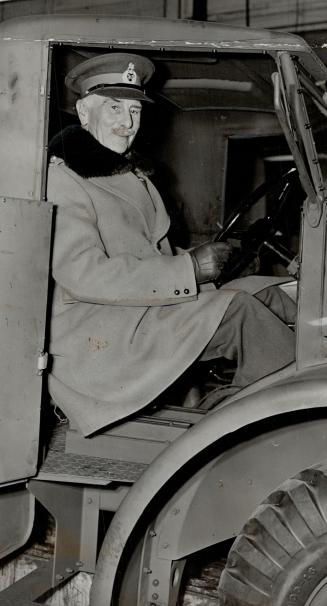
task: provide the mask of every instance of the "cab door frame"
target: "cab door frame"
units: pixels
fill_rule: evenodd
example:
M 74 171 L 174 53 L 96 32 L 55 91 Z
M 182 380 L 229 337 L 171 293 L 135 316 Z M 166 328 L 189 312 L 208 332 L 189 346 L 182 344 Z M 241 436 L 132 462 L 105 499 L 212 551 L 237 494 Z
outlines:
M 279 52 L 277 56 L 278 71 L 273 76 L 275 109 L 298 170 L 303 188 L 307 196 L 302 212 L 302 224 L 299 256 L 300 268 L 300 275 L 298 293 L 298 308 L 296 358 L 297 368 L 301 369 L 321 364 L 326 360 L 326 329 L 324 320 L 326 304 L 326 199 L 327 195 L 314 139 L 312 124 L 310 123 L 305 96 L 309 95 L 322 113 L 326 116 L 324 93 L 309 76 L 296 58 L 287 52 Z

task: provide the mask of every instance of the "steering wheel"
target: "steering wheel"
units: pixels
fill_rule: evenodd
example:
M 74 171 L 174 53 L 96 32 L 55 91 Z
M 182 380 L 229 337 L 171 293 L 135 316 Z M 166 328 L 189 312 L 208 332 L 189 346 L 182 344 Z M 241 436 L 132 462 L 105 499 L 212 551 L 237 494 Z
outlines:
M 290 273 L 296 278 L 297 265 L 294 261 L 294 254 L 282 245 L 275 236 L 278 229 L 278 222 L 283 210 L 295 189 L 299 184 L 298 174 L 295 168 L 291 168 L 279 180 L 267 180 L 246 197 L 228 219 L 224 226 L 216 235 L 214 239 L 215 242 L 222 241 L 232 237 L 235 231 L 235 227 L 244 214 L 256 204 L 268 191 L 275 201 L 269 214 L 265 217 L 255 221 L 241 238 L 241 248 L 235 250 L 215 284 L 218 288 L 223 284 L 241 275 L 247 266 L 256 259 L 263 247 L 271 250 L 279 256 L 283 263 L 287 265 Z

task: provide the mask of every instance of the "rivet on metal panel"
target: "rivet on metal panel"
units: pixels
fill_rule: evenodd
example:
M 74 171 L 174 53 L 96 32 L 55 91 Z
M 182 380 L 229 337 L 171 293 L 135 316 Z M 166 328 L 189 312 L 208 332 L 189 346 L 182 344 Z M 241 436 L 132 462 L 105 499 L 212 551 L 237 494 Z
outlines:
M 144 574 L 150 574 L 152 573 L 152 569 L 145 567 L 143 569 Z
M 153 593 L 152 596 L 153 600 L 158 600 L 159 596 L 157 593 Z
M 78 568 L 79 567 L 83 566 L 84 563 L 81 561 L 76 561 L 75 564 Z
M 169 547 L 169 543 L 164 543 L 162 546 L 163 549 L 168 549 Z
M 93 503 L 93 499 L 92 498 L 88 498 L 87 501 L 88 504 L 92 504 Z
M 56 574 L 55 578 L 59 581 L 64 579 L 64 576 L 60 574 Z
M 173 515 L 178 515 L 180 513 L 180 509 L 178 508 L 174 508 L 172 512 Z
M 67 567 L 65 570 L 66 573 L 70 574 L 74 572 L 74 569 L 72 568 Z
M 6 198 L 4 197 L 2 197 L 1 200 L 2 203 L 6 203 Z
M 149 533 L 150 537 L 154 537 L 158 534 L 154 531 L 156 530 L 150 530 Z
M 157 587 L 159 585 L 159 581 L 158 579 L 154 579 L 152 583 L 153 585 L 153 586 Z

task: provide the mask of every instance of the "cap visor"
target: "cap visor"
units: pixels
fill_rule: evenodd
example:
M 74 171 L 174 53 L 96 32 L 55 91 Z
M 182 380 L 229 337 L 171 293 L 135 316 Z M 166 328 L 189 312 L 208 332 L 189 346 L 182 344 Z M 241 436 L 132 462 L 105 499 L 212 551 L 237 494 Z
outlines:
M 120 99 L 127 99 L 143 101 L 154 103 L 155 102 L 142 91 L 134 89 L 122 88 L 114 86 L 109 87 L 102 87 L 93 91 L 91 90 L 89 94 L 96 94 L 102 96 Z

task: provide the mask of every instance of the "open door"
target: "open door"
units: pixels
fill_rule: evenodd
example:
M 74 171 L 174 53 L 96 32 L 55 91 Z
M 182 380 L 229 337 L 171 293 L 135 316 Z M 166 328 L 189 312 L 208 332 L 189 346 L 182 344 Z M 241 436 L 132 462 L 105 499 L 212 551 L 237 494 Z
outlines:
M 15 199 L 1 199 L 0 204 L 0 341 L 0 394 L 1 410 L 0 433 L 1 454 L 0 467 L 0 484 L 27 478 L 35 474 L 38 456 L 39 426 L 42 380 L 42 365 L 44 365 L 44 338 L 49 265 L 51 210 L 51 204 Z
M 2 522 L 0 529 L 0 557 L 5 556 L 25 543 L 32 529 L 34 514 L 34 497 L 26 490 L 24 480 L 35 475 L 38 457 L 42 379 L 42 368 L 45 364 L 44 340 L 48 280 L 51 218 L 51 204 L 18 199 L 2 198 L 0 202 L 0 292 L 0 402 L 1 406 L 0 431 L 1 456 L 0 461 L 0 518 Z
M 28 41 L 3 35 L 0 27 L 0 387 L 0 557 L 7 555 L 25 543 L 30 533 L 34 515 L 34 499 L 26 489 L 26 480 L 36 474 L 38 459 L 42 381 L 42 370 L 46 364 L 44 351 L 52 211 L 51 204 L 43 201 L 46 150 L 45 137 L 47 130 L 47 112 L 48 44 L 38 40 Z

